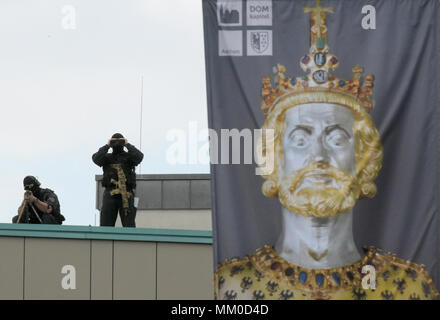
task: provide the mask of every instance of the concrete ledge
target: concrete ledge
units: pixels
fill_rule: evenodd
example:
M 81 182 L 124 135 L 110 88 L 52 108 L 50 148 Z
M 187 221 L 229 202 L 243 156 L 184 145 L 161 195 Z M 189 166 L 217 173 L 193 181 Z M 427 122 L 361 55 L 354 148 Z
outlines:
M 141 241 L 158 242 L 193 243 L 212 244 L 212 232 L 199 230 L 183 230 L 132 228 L 110 227 L 76 226 L 25 224 L 0 224 L 0 236 L 15 237 L 59 238 L 64 239 L 80 239 L 103 240 Z

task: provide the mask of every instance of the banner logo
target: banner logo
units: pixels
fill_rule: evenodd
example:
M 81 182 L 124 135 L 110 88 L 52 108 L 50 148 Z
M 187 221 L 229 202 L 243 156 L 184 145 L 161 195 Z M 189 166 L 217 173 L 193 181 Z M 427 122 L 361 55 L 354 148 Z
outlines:
M 243 56 L 242 49 L 242 31 L 220 30 L 219 33 L 219 56 Z
M 267 30 L 266 32 L 251 32 L 251 47 L 258 53 L 262 53 L 268 48 L 269 42 L 269 38 Z
M 247 0 L 247 26 L 272 26 L 272 0 Z
M 242 26 L 242 1 L 238 0 L 230 0 L 228 1 L 225 0 L 217 2 L 217 10 L 218 22 L 219 26 Z
M 265 55 L 272 55 L 272 30 L 252 30 L 248 32 L 248 56 Z

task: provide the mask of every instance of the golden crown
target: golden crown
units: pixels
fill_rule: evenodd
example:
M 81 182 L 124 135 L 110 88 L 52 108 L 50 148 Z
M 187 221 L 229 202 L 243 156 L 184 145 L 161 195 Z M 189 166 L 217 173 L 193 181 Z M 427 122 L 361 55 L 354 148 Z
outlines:
M 286 68 L 282 65 L 278 64 L 273 68 L 275 87 L 272 86 L 271 77 L 263 77 L 262 100 L 261 108 L 266 116 L 270 113 L 275 105 L 278 98 L 287 94 L 293 94 L 296 92 L 301 92 L 326 91 L 337 92 L 354 97 L 359 101 L 367 112 L 370 112 L 373 107 L 372 90 L 374 83 L 374 75 L 366 75 L 364 80 L 362 76 L 363 68 L 356 64 L 352 69 L 353 78 L 349 80 L 338 78 L 329 73 L 330 69 L 335 71 L 339 64 L 337 57 L 330 53 L 327 41 L 326 13 L 333 13 L 333 7 L 321 8 L 320 0 L 316 0 L 316 7 L 304 7 L 304 13 L 311 12 L 310 19 L 310 48 L 309 53 L 300 59 L 300 65 L 303 71 L 309 74 L 301 77 L 292 78 L 286 77 Z

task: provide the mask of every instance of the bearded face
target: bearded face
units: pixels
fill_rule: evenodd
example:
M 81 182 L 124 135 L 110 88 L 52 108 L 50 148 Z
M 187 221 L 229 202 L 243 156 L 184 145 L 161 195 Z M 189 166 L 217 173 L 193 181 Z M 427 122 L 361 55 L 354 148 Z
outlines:
M 312 217 L 331 217 L 351 210 L 359 197 L 360 189 L 356 179 L 353 175 L 355 170 L 355 138 L 353 132 L 354 117 L 351 110 L 341 105 L 317 103 L 301 105 L 287 110 L 285 116 L 285 128 L 282 142 L 284 157 L 283 169 L 279 182 L 279 199 L 283 206 L 293 212 Z

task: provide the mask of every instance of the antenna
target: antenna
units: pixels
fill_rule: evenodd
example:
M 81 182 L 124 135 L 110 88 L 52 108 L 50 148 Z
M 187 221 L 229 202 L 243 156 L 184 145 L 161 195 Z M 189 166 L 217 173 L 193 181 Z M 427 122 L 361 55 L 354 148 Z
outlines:
M 140 151 L 142 151 L 142 133 L 143 115 L 143 74 L 141 77 L 141 89 L 140 108 L 140 143 Z M 139 174 L 143 173 L 142 172 L 142 163 L 140 163 L 139 166 Z

